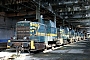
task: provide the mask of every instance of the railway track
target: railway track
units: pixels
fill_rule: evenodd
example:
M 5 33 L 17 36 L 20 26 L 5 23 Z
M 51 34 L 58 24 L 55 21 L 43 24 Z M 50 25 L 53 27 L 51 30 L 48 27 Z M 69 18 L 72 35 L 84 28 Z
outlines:
M 1 60 L 6 59 L 7 60 L 11 60 L 16 59 L 16 60 L 23 56 L 23 57 L 30 56 L 33 54 L 31 53 L 25 53 L 27 52 L 22 53 L 18 53 L 18 56 L 17 54 L 14 50 L 14 52 L 9 52 L 5 51 L 7 52 L 0 52 L 1 56 L 0 57 Z M 60 48 L 62 47 L 56 47 L 52 49 L 49 49 L 42 52 L 45 53 L 52 51 L 56 49 Z M 3 54 L 4 54 L 4 55 L 3 56 Z

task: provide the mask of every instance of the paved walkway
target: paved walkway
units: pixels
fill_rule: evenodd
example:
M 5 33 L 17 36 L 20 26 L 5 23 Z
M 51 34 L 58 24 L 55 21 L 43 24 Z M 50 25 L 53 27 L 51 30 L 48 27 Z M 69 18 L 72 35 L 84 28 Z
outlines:
M 76 42 L 72 44 L 64 45 L 65 46 L 57 50 L 49 52 L 52 53 L 71 53 L 78 54 L 79 53 L 84 54 L 88 54 L 88 52 L 85 52 L 85 51 L 90 49 L 90 45 L 88 45 L 90 42 L 89 40 L 83 40 L 85 41 L 81 40 L 83 41 Z
M 43 53 L 39 54 L 35 54 L 34 57 L 36 57 L 41 58 L 41 57 L 46 59 L 47 57 L 48 59 L 49 60 L 49 59 L 56 60 L 90 60 L 90 40 L 83 40 L 76 42 L 72 44 L 65 45 L 62 47 L 56 50 L 48 52 L 49 53 L 41 54 Z

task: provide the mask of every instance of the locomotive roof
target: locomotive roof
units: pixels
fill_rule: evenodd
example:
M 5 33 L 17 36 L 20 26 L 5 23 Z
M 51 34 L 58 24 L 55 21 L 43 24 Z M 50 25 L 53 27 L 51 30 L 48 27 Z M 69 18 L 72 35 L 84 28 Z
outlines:
M 46 25 L 44 24 L 39 22 L 35 22 L 27 21 L 20 21 L 16 23 L 32 23 L 37 24 Z
M 30 21 L 18 21 L 20 22 L 16 22 L 19 23 L 30 23 Z

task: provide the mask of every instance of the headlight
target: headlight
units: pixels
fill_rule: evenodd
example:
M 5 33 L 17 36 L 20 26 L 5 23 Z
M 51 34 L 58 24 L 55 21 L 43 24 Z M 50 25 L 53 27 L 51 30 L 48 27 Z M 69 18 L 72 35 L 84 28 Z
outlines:
M 8 42 L 11 42 L 11 40 L 8 40 Z
M 26 37 L 22 38 L 25 40 L 28 38 Z

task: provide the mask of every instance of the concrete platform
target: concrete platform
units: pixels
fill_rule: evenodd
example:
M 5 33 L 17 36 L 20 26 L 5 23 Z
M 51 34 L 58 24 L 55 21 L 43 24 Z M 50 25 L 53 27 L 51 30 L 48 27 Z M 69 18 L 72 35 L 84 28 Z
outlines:
M 9 59 L 9 58 L 13 60 L 90 60 L 90 40 L 84 40 L 71 44 L 66 45 L 62 47 L 56 48 L 55 47 L 52 51 L 52 49 L 48 50 L 47 51 L 46 53 L 40 52 L 42 53 L 32 54 L 26 53 L 22 53 L 18 56 L 15 56 L 16 53 L 14 52 L 15 53 L 5 52 L 0 52 L 0 59 L 2 60 L 2 59 L 6 60 L 4 59 Z

